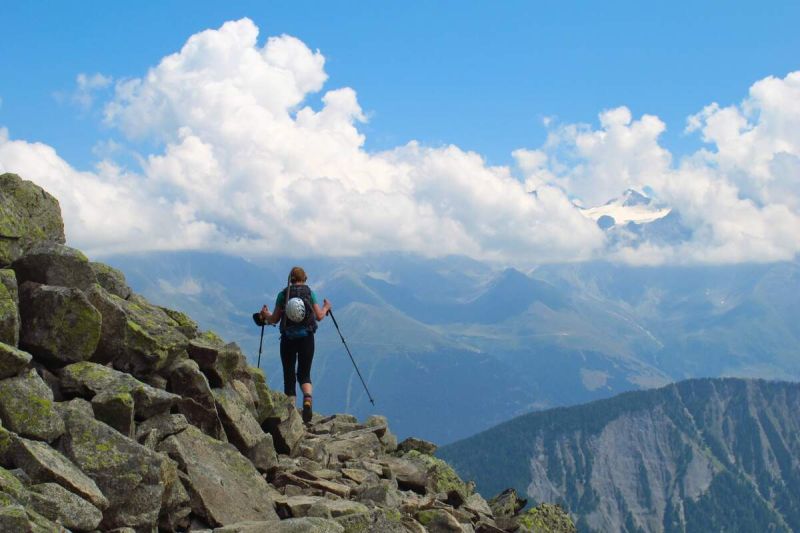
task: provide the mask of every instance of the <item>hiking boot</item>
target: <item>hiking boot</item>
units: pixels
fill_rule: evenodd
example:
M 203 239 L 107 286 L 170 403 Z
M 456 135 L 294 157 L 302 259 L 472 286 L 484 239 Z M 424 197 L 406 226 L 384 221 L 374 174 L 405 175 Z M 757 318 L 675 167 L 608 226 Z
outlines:
M 312 396 L 308 395 L 305 395 L 303 400 L 302 417 L 303 422 L 308 423 L 312 420 Z

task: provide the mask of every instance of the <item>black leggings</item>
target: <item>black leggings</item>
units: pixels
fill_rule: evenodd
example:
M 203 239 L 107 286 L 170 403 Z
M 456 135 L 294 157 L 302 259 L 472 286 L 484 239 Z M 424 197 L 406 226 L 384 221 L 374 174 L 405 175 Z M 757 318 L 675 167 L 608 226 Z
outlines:
M 280 344 L 280 352 L 283 370 L 284 382 L 284 393 L 288 396 L 296 396 L 295 380 L 302 385 L 311 382 L 310 372 L 314 354 L 314 335 L 310 334 L 304 337 L 289 339 L 282 338 Z M 295 365 L 297 369 L 295 372 Z

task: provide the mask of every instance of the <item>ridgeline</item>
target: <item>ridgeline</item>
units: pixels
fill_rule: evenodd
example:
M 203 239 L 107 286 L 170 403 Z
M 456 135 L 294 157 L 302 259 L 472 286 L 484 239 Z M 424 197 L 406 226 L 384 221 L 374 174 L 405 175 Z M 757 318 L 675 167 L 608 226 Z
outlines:
M 514 491 L 505 491 L 488 502 L 443 461 L 434 457 L 435 445 L 413 438 L 398 443 L 383 416 L 373 416 L 363 421 L 341 414 L 315 415 L 306 426 L 284 394 L 269 389 L 263 372 L 250 366 L 240 348 L 199 327 L 187 314 L 151 304 L 129 288 L 122 273 L 65 245 L 64 228 L 58 201 L 39 187 L 12 174 L 0 175 L 0 486 L 0 532 L 117 531 L 121 532 L 181 531 L 363 533 L 478 532 L 574 532 L 573 523 L 560 507 L 544 504 L 527 511 Z

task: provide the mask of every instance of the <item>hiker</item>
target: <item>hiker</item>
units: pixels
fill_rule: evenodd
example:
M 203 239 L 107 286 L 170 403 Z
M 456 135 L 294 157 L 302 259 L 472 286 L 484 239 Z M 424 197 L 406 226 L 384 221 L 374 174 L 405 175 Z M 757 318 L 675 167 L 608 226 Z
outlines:
M 305 423 L 310 422 L 312 415 L 312 384 L 310 374 L 314 351 L 314 334 L 317 328 L 317 322 L 323 320 L 331 308 L 330 302 L 326 298 L 320 308 L 315 293 L 306 285 L 307 277 L 303 268 L 296 266 L 290 270 L 287 287 L 280 292 L 275 301 L 274 312 L 271 313 L 265 304 L 260 313 L 262 320 L 268 324 L 280 323 L 280 351 L 284 380 L 284 393 L 292 399 L 293 406 L 296 401 L 296 388 L 295 381 L 299 382 L 303 396 L 302 418 Z

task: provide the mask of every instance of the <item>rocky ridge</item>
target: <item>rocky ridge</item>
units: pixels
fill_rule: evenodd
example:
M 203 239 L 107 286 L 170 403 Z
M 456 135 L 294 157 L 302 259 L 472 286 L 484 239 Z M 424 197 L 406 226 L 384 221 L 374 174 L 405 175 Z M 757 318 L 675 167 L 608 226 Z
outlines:
M 66 246 L 58 201 L 36 185 L 11 174 L 0 175 L 0 495 L 0 531 L 41 532 L 81 531 L 350 532 L 426 532 L 575 531 L 570 519 L 560 508 L 544 504 L 527 511 L 513 490 L 486 501 L 447 464 L 433 456 L 435 445 L 415 438 L 398 443 L 383 416 L 373 416 L 362 422 L 349 415 L 315 416 L 306 426 L 287 397 L 268 388 L 263 372 L 248 365 L 241 350 L 210 332 L 204 332 L 185 314 L 151 304 L 129 288 L 122 273 L 106 265 L 90 261 L 79 251 Z

